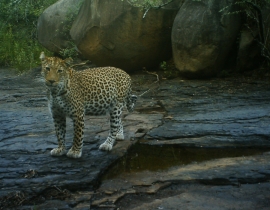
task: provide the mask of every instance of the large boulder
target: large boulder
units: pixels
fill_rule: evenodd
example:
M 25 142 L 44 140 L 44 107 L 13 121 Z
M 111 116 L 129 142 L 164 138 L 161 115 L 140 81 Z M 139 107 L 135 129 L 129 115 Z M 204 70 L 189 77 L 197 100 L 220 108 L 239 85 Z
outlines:
M 240 71 L 244 71 L 251 70 L 258 67 L 259 66 L 262 59 L 261 56 L 261 51 L 257 41 L 254 38 L 253 32 L 248 28 L 244 26 L 242 30 L 241 31 L 239 43 L 239 48 L 237 58 L 237 69 Z M 258 32 L 257 34 L 258 29 L 253 27 L 255 33 L 256 30 L 256 36 L 258 36 Z
M 264 34 L 266 41 L 265 46 L 268 50 L 268 53 L 270 53 L 270 37 L 269 39 L 270 35 L 270 1 L 265 7 L 262 13 L 263 19 L 264 30 Z
M 236 42 L 240 29 L 240 17 L 237 15 L 228 15 L 224 14 L 235 10 L 233 7 L 229 7 L 226 11 L 221 12 L 221 10 L 235 1 L 233 0 L 203 0 L 199 1 L 185 1 L 178 13 L 173 24 L 172 35 L 172 40 L 173 56 L 176 67 L 184 76 L 195 78 L 204 78 L 216 75 L 220 71 L 231 64 L 227 62 L 236 62 L 237 49 L 236 47 Z
M 150 9 L 146 14 L 145 18 L 143 18 L 145 12 L 142 8 L 136 7 L 130 4 L 125 0 L 85 0 L 78 15 L 71 28 L 71 35 L 74 40 L 77 47 L 85 58 L 90 60 L 99 66 L 113 66 L 122 68 L 128 71 L 140 69 L 143 67 L 150 68 L 156 66 L 162 61 L 171 57 L 171 30 L 174 19 L 183 0 L 179 0 L 175 1 L 164 8 L 158 9 Z
M 38 39 L 41 44 L 50 51 L 58 53 L 62 50 L 66 48 L 70 47 L 71 38 L 69 33 L 72 23 L 77 15 L 80 7 L 83 1 L 84 0 L 59 0 L 54 4 L 47 8 L 41 15 L 38 20 L 37 30 L 38 34 Z
M 247 21 L 248 27 L 244 26 L 241 30 L 241 34 L 239 42 L 239 47 L 237 59 L 237 66 L 239 71 L 245 71 L 255 69 L 259 67 L 263 62 L 262 51 L 262 45 L 259 44 L 260 40 L 260 34 L 257 22 L 251 18 L 247 19 Z M 268 51 L 268 56 L 270 56 L 269 54 L 270 46 L 270 39 L 268 38 L 269 34 L 270 22 L 270 4 L 265 4 L 267 5 L 258 5 L 258 7 L 261 7 L 263 27 L 264 27 L 265 46 L 266 52 L 265 50 L 265 55 L 267 55 L 267 49 Z M 255 12 L 256 18 L 258 17 Z

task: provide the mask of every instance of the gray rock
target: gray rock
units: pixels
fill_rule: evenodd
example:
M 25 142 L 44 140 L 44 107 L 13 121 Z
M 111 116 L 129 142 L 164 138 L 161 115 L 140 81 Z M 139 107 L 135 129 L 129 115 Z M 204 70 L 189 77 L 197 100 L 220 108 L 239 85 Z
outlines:
M 261 189 L 258 183 L 244 193 L 254 193 L 248 196 L 241 194 L 241 185 L 265 182 L 269 182 L 270 170 L 270 153 L 261 153 L 270 147 L 269 134 L 270 117 L 269 113 L 270 91 L 269 81 L 257 81 L 249 78 L 220 80 L 192 81 L 179 79 L 162 81 L 158 90 L 139 97 L 135 112 L 128 115 L 125 111 L 123 118 L 126 140 L 117 142 L 112 151 L 107 153 L 98 150 L 98 146 L 105 140 L 109 128 L 107 116 L 86 116 L 85 140 L 82 158 L 74 160 L 66 157 L 50 157 L 50 150 L 56 146 L 57 142 L 52 121 L 47 106 L 44 86 L 35 80 L 38 71 L 19 76 L 6 76 L 5 71 L 1 71 L 0 85 L 0 160 L 1 164 L 0 173 L 0 200 L 9 193 L 19 191 L 27 196 L 26 200 L 35 195 L 45 196 L 49 189 L 54 189 L 58 192 L 69 189 L 73 194 L 63 202 L 59 201 L 59 207 L 63 208 L 84 209 L 89 207 L 90 200 L 104 207 L 108 197 L 115 203 L 106 206 L 117 206 L 122 199 L 131 202 L 139 194 L 155 197 L 159 190 L 175 183 L 186 184 L 194 182 L 201 186 L 206 185 L 230 185 L 237 186 L 238 191 L 224 190 L 220 198 L 215 192 L 224 189 L 218 186 L 213 190 L 202 189 L 201 196 L 196 196 L 190 200 L 195 191 L 185 191 L 184 187 L 180 187 L 188 199 L 178 199 L 180 203 L 175 203 L 177 194 L 160 197 L 159 207 L 169 207 L 182 206 L 189 200 L 191 207 L 201 206 L 206 194 L 213 199 L 205 204 L 207 210 L 213 201 L 213 206 L 219 208 L 217 201 L 224 197 L 222 201 L 230 210 L 231 204 L 226 201 L 226 192 L 232 193 L 238 197 L 231 200 L 239 206 L 242 202 L 238 198 L 249 200 L 253 196 L 255 201 L 246 203 L 254 209 L 263 209 L 267 203 L 269 187 Z M 150 81 L 149 77 L 133 75 L 133 91 L 138 95 L 144 92 Z M 135 153 L 132 164 L 128 160 L 125 155 L 132 145 L 131 151 L 138 146 L 144 146 L 143 152 L 148 156 L 141 157 L 142 150 Z M 248 155 L 228 154 L 227 151 L 236 147 L 248 154 L 248 148 L 258 148 L 257 152 Z M 73 134 L 72 124 L 70 119 L 67 123 L 67 146 L 70 147 Z M 153 200 L 140 199 L 132 208 L 150 204 Z M 118 166 L 128 170 L 136 167 L 135 173 L 125 173 Z M 42 202 L 47 201 L 44 205 L 54 205 L 54 201 L 50 202 L 44 198 Z M 115 170 L 113 178 L 110 170 L 106 175 L 111 166 Z M 218 159 L 208 158 L 210 149 L 213 156 Z M 147 166 L 145 172 L 136 166 Z M 258 207 L 256 202 L 267 202 Z M 139 138 L 141 143 L 132 146 Z M 219 156 L 219 151 L 229 156 Z M 155 161 L 155 155 L 159 157 L 159 161 Z M 96 188 L 100 195 L 93 192 Z M 174 165 L 166 165 L 171 161 Z M 173 149 L 181 147 L 179 151 Z M 149 171 L 152 167 L 156 171 Z M 101 196 L 97 200 L 94 196 Z M 179 159 L 180 152 L 183 158 Z M 77 191 L 86 191 L 81 194 Z M 190 155 L 193 159 L 189 160 Z
M 124 155 L 129 147 L 136 142 L 137 139 L 130 140 L 138 130 L 144 128 L 144 134 L 149 130 L 162 124 L 162 114 L 153 114 L 153 116 L 142 116 L 135 113 L 128 115 L 125 112 L 123 121 L 125 128 L 125 132 L 126 140 L 117 142 L 112 152 L 103 152 L 98 149 L 99 145 L 105 141 L 109 131 L 109 127 L 108 116 L 87 116 L 86 121 L 83 154 L 82 158 L 75 160 L 69 158 L 65 156 L 59 157 L 52 157 L 49 151 L 57 145 L 57 140 L 55 135 L 53 122 L 47 106 L 46 96 L 46 89 L 40 81 L 34 79 L 39 77 L 39 69 L 33 71 L 21 76 L 11 76 L 7 73 L 9 79 L 6 78 L 3 71 L 0 81 L 1 86 L 0 89 L 1 94 L 0 103 L 1 110 L 0 115 L 0 145 L 1 149 L 0 158 L 1 165 L 0 174 L 0 197 L 4 196 L 11 192 L 22 191 L 31 196 L 41 192 L 46 189 L 54 185 L 69 190 L 90 189 L 97 185 L 100 175 L 113 163 L 120 157 Z M 73 128 L 71 120 L 67 120 L 67 132 L 66 136 L 67 148 L 71 146 L 73 135 Z M 16 98 L 10 102 L 10 97 Z
M 238 53 L 237 58 L 237 66 L 239 71 L 245 71 L 254 69 L 259 67 L 262 61 L 262 54 L 268 55 L 266 51 L 270 49 L 270 42 L 268 38 L 268 30 L 270 26 L 270 11 L 269 4 L 264 4 L 266 5 L 261 4 L 262 8 L 261 9 L 262 15 L 263 29 L 265 41 L 264 46 L 266 50 L 264 53 L 262 53 L 262 48 L 263 46 L 259 44 L 261 40 L 259 25 L 254 19 L 254 23 L 252 23 L 251 17 L 247 18 L 247 23 L 248 27 L 246 27 L 246 26 L 242 28 L 241 33 Z M 258 16 L 255 15 L 255 19 L 257 19 L 258 21 Z M 259 1 L 256 5 L 260 5 Z M 241 10 L 245 11 L 245 7 Z
M 178 70 L 185 76 L 195 78 L 204 78 L 215 75 L 227 66 L 230 66 L 229 59 L 236 61 L 236 55 L 233 54 L 236 39 L 240 29 L 240 16 L 236 15 L 225 15 L 225 11 L 221 12 L 219 11 L 234 2 L 234 0 L 215 0 L 209 1 L 204 0 L 200 1 L 185 1 L 178 13 L 173 24 L 172 35 L 172 45 L 174 62 Z M 234 7 L 230 7 L 229 12 L 234 11 Z
M 38 20 L 37 30 L 38 32 L 38 40 L 44 47 L 53 52 L 59 53 L 63 49 L 70 47 L 70 43 L 71 38 L 69 34 L 70 29 L 73 22 L 78 12 L 83 0 L 60 0 L 46 9 L 40 16 Z
M 247 185 L 238 188 L 230 186 L 207 186 L 185 185 L 183 187 L 179 187 L 174 191 L 180 191 L 176 195 L 155 199 L 145 203 L 134 208 L 129 209 L 136 210 L 145 209 L 152 210 L 156 209 L 165 210 L 165 209 L 176 210 L 180 209 L 183 210 L 210 210 L 208 209 L 223 210 L 236 209 L 247 210 L 260 209 L 267 210 L 268 208 L 267 195 L 260 194 L 263 192 L 267 192 L 269 188 L 269 184 L 265 184 Z
M 171 29 L 177 10 L 181 4 L 182 0 L 177 0 L 171 7 L 170 5 L 164 9 L 152 9 L 148 11 L 145 18 L 143 18 L 144 12 L 141 8 L 135 7 L 131 5 L 126 1 L 116 0 L 105 0 L 101 1 L 95 0 L 94 1 L 86 0 L 82 6 L 78 15 L 71 28 L 71 35 L 82 55 L 99 66 L 113 66 L 122 68 L 127 71 L 140 69 L 144 67 L 148 68 L 156 66 L 162 61 L 171 57 Z
M 257 42 L 255 41 L 251 31 L 247 28 L 245 28 L 241 30 L 241 33 L 239 47 L 237 58 L 237 66 L 240 71 L 242 70 L 247 71 L 245 70 L 250 70 L 254 69 L 259 66 L 260 60 L 261 62 L 261 53 L 260 48 Z M 258 29 L 254 28 L 253 27 L 252 31 L 258 31 Z M 256 33 L 258 36 L 257 32 Z

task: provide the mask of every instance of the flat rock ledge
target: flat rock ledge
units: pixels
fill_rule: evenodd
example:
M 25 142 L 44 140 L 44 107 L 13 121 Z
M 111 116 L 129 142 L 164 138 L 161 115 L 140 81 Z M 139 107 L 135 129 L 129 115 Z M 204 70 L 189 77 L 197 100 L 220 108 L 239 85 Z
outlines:
M 29 209 L 35 204 L 23 204 L 25 198 L 37 198 L 41 204 L 35 205 L 38 209 L 90 209 L 100 208 L 112 209 L 122 206 L 122 209 L 164 209 L 177 205 L 182 207 L 184 202 L 191 202 L 190 209 L 210 209 L 200 208 L 206 196 L 214 194 L 216 188 L 207 188 L 208 184 L 222 190 L 221 197 L 215 196 L 212 201 L 217 203 L 224 198 L 225 190 L 236 193 L 239 197 L 248 199 L 232 189 L 219 188 L 215 185 L 237 186 L 240 190 L 240 186 L 249 183 L 253 188 L 245 186 L 245 191 L 252 190 L 257 193 L 260 182 L 263 192 L 270 191 L 270 156 L 268 152 L 242 157 L 231 157 L 204 161 L 199 163 L 195 162 L 186 165 L 176 166 L 158 172 L 144 171 L 136 173 L 123 173 L 113 178 L 107 179 L 101 179 L 113 165 L 119 161 L 135 143 L 150 145 L 174 145 L 186 148 L 255 148 L 263 151 L 270 150 L 270 86 L 268 81 L 249 79 L 250 78 L 198 81 L 193 81 L 177 79 L 173 80 L 162 80 L 154 90 L 139 98 L 135 111 L 129 114 L 125 112 L 123 116 L 125 131 L 125 140 L 117 142 L 114 148 L 111 152 L 98 151 L 99 145 L 105 140 L 109 130 L 108 116 L 93 117 L 86 116 L 85 140 L 82 158 L 78 159 L 70 159 L 65 156 L 59 157 L 50 156 L 50 150 L 56 146 L 56 139 L 52 120 L 48 110 L 44 86 L 40 80 L 38 69 L 20 76 L 16 76 L 4 68 L 1 72 L 0 85 L 0 145 L 1 149 L 0 156 L 0 208 L 4 209 L 9 197 L 15 196 L 18 201 L 17 205 L 23 205 L 20 209 Z M 150 75 L 133 75 L 133 85 L 135 94 L 139 95 L 147 89 L 149 84 L 156 80 Z M 172 195 L 158 199 L 147 200 L 147 204 L 139 201 L 140 208 L 124 202 L 129 195 L 135 201 L 139 193 L 152 195 L 161 192 Z M 67 146 L 70 147 L 72 139 L 72 123 L 68 120 Z M 184 192 L 180 193 L 183 185 L 197 182 L 196 187 L 189 185 Z M 201 193 L 196 199 L 190 200 L 196 189 Z M 258 207 L 257 203 L 250 201 L 250 207 Z M 175 188 L 176 194 L 170 194 L 170 188 Z M 264 195 L 260 199 L 264 202 L 268 195 Z M 235 207 L 242 206 L 240 200 Z M 57 196 L 53 196 L 53 192 L 57 192 Z M 227 202 L 227 210 L 231 205 Z M 266 203 L 261 204 L 263 210 Z

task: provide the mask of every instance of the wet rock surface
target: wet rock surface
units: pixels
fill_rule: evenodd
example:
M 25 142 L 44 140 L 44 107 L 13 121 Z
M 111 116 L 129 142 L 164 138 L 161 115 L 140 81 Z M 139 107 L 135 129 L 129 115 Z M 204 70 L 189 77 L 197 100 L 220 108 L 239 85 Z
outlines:
M 1 149 L 0 156 L 0 209 L 12 208 L 12 205 L 25 209 L 30 209 L 34 206 L 40 209 L 89 209 L 91 203 L 91 209 L 179 209 L 210 209 L 211 205 L 220 209 L 265 209 L 269 206 L 270 154 L 270 128 L 270 86 L 268 81 L 244 78 L 238 79 L 191 81 L 178 79 L 161 81 L 159 87 L 139 98 L 137 106 L 133 114 L 124 113 L 123 120 L 126 140 L 117 142 L 112 152 L 99 151 L 98 147 L 106 138 L 109 129 L 108 116 L 86 116 L 85 140 L 82 158 L 74 160 L 66 157 L 51 157 L 49 153 L 57 144 L 52 120 L 47 107 L 46 92 L 39 75 L 38 69 L 29 73 L 17 76 L 5 70 L 1 71 L 0 86 L 0 145 Z M 207 156 L 208 149 L 219 149 L 218 151 L 237 148 L 242 150 L 255 149 L 257 151 L 233 156 L 227 155 L 177 164 L 176 146 L 182 148 L 181 152 L 185 156 L 196 156 L 198 149 L 205 149 L 201 156 Z M 146 145 L 150 155 L 139 160 L 150 163 L 146 168 L 135 170 L 126 170 L 133 167 L 127 163 L 125 156 L 129 148 L 134 148 L 135 144 Z M 134 91 L 138 96 L 156 79 L 151 75 L 133 75 Z M 166 145 L 173 149 L 171 154 L 176 163 L 165 168 L 153 169 L 151 165 L 161 165 L 173 161 L 161 152 L 155 152 L 157 147 L 165 147 Z M 71 121 L 67 123 L 67 146 L 70 147 L 73 133 Z M 156 159 L 151 160 L 151 156 L 164 156 L 164 163 Z M 144 155 L 139 150 L 133 154 L 140 156 Z M 125 170 L 119 170 L 118 164 L 125 166 Z

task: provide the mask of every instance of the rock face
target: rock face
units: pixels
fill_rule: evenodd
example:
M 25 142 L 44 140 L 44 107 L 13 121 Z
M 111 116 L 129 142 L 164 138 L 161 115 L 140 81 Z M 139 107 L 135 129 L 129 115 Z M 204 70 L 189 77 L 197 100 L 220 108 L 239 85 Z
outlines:
M 245 28 L 241 30 L 241 33 L 239 47 L 237 58 L 237 68 L 241 71 L 250 70 L 255 68 L 259 66 L 259 64 L 261 61 L 260 48 L 252 35 L 251 31 L 247 28 L 245 26 Z M 256 28 L 254 28 L 255 30 L 256 32 Z
M 224 15 L 224 12 L 219 11 L 234 2 L 231 0 L 213 0 L 209 1 L 203 0 L 201 1 L 185 1 L 185 2 L 179 11 L 174 22 L 172 32 L 172 44 L 174 61 L 178 70 L 186 76 L 199 78 L 213 76 L 221 70 L 227 65 L 229 60 L 235 60 L 236 56 L 231 52 L 236 51 L 234 47 L 240 28 L 240 18 L 236 15 Z M 225 12 L 230 12 L 234 8 L 230 8 Z
M 241 34 L 239 42 L 239 48 L 237 58 L 237 68 L 241 71 L 251 70 L 257 68 L 261 65 L 262 61 L 262 57 L 261 46 L 257 43 L 260 39 L 258 24 L 252 24 L 248 22 L 249 27 L 247 28 L 246 26 L 241 29 Z M 269 32 L 268 30 L 270 26 L 270 9 L 269 5 L 261 5 L 262 17 L 262 18 L 264 29 L 265 46 L 269 51 L 270 47 L 270 42 L 268 38 L 267 39 Z M 267 51 L 264 53 L 267 54 Z
M 162 201 L 173 195 L 166 192 L 159 206 L 165 209 L 178 209 L 189 201 L 188 209 L 209 209 L 236 208 L 240 199 L 252 193 L 251 203 L 244 202 L 244 209 L 269 209 L 270 153 L 255 155 L 245 151 L 257 148 L 258 150 L 270 148 L 270 105 L 270 90 L 269 77 L 262 81 L 248 78 L 219 80 L 197 81 L 176 79 L 172 80 L 163 80 L 155 92 L 151 92 L 139 98 L 133 113 L 123 112 L 123 121 L 125 132 L 125 140 L 116 142 L 113 151 L 105 152 L 98 150 L 99 145 L 105 141 L 109 131 L 108 116 L 86 116 L 83 154 L 82 158 L 74 160 L 66 157 L 50 157 L 50 150 L 57 145 L 53 122 L 47 107 L 46 89 L 40 79 L 40 68 L 20 76 L 12 75 L 10 70 L 1 69 L 0 86 L 0 164 L 0 208 L 5 209 L 56 209 L 88 209 L 91 201 L 91 209 L 103 209 L 112 207 L 111 200 L 118 209 L 158 209 L 158 206 L 147 207 L 154 199 L 148 200 L 143 199 L 172 183 L 179 183 L 183 187 L 178 193 L 182 199 L 176 198 L 179 202 L 169 199 L 167 204 Z M 210 192 L 206 196 L 213 198 L 202 207 L 205 191 L 200 191 L 201 195 L 195 196 L 193 191 L 189 194 L 193 196 L 183 197 L 187 184 L 197 182 L 215 185 L 216 189 Z M 148 84 L 157 80 L 153 75 L 132 75 L 133 90 L 136 95 L 140 95 L 148 88 Z M 66 137 L 67 149 L 71 146 L 73 131 L 72 121 L 67 119 L 67 132 Z M 22 200 L 16 204 L 27 205 L 23 201 L 31 199 L 32 205 L 19 208 L 9 206 L 5 195 L 10 195 L 8 201 L 16 203 L 16 198 Z M 232 189 L 239 190 L 238 194 L 231 194 L 229 190 L 220 195 L 220 185 L 237 185 Z M 249 189 L 243 192 L 244 183 L 262 183 Z M 125 199 L 125 205 L 135 204 L 131 207 L 121 207 L 119 203 L 114 203 L 121 198 Z M 216 203 L 216 197 L 223 199 L 225 203 Z M 77 194 L 69 197 L 68 190 Z M 175 192 L 174 186 L 166 188 Z M 262 192 L 263 181 L 267 185 Z M 101 180 L 103 184 L 96 190 Z M 47 201 L 39 205 L 38 201 Z M 123 156 L 127 151 L 129 156 Z M 258 203 L 259 207 L 252 205 Z M 21 196 L 20 192 L 27 196 Z M 133 200 L 137 196 L 139 200 Z M 135 195 L 130 199 L 131 194 Z
M 86 0 L 82 6 L 80 11 L 71 29 L 71 35 L 83 56 L 100 66 L 113 66 L 122 68 L 125 70 L 135 70 L 144 67 L 152 67 L 156 66 L 162 61 L 171 57 L 171 28 L 178 9 L 181 4 L 182 0 L 178 0 L 164 9 L 149 10 L 144 19 L 144 11 L 140 8 L 130 5 L 127 1 L 115 0 L 105 0 L 101 1 L 95 0 Z
M 69 42 L 70 38 L 69 31 L 72 23 L 76 16 L 83 1 L 84 0 L 76 0 L 78 1 L 70 0 L 60 0 L 46 9 L 41 15 L 38 20 L 38 28 L 37 26 L 38 34 L 38 39 L 41 44 L 50 51 L 58 53 L 62 49 L 68 48 L 70 44 Z
M 269 37 L 270 20 L 270 4 L 267 4 L 262 12 L 263 19 L 264 29 L 265 38 L 267 37 Z M 268 49 L 269 51 L 270 47 L 270 42 L 269 38 L 267 38 L 266 42 L 266 46 Z
M 84 143 L 84 150 L 82 158 L 74 161 L 66 156 L 55 158 L 50 155 L 50 150 L 57 145 L 53 122 L 47 106 L 46 88 L 40 80 L 40 69 L 34 69 L 33 71 L 19 77 L 11 76 L 9 71 L 5 74 L 2 68 L 0 80 L 0 146 L 1 150 L 0 157 L 1 166 L 0 171 L 0 207 L 2 207 L 2 197 L 7 194 L 14 191 L 22 190 L 26 193 L 31 194 L 42 191 L 53 183 L 58 186 L 79 187 L 85 187 L 89 189 L 97 183 L 95 179 L 99 177 L 111 163 L 124 154 L 131 145 L 136 142 L 136 137 L 139 137 L 152 128 L 157 127 L 162 124 L 163 115 L 158 113 L 150 116 L 135 113 L 126 116 L 127 120 L 125 123 L 124 115 L 122 119 L 125 124 L 125 141 L 117 142 L 112 152 L 108 153 L 99 150 L 98 147 L 104 140 L 108 134 L 109 130 L 108 116 L 86 116 L 85 122 Z M 67 118 L 67 126 L 66 139 L 67 147 L 70 148 L 73 136 L 73 128 L 71 120 Z M 49 165 L 45 166 L 41 162 L 45 161 Z M 17 171 L 13 171 L 15 166 Z M 128 140 L 132 137 L 132 141 Z

